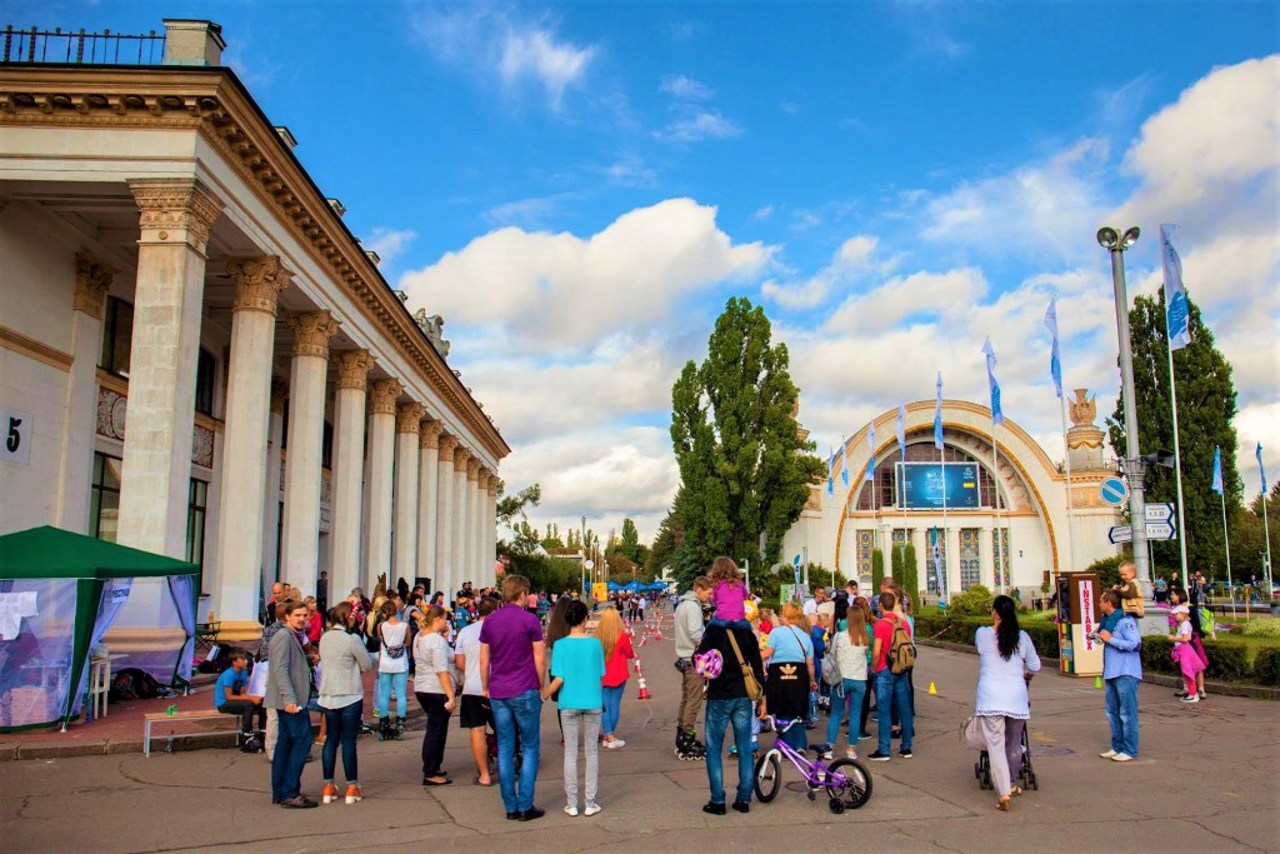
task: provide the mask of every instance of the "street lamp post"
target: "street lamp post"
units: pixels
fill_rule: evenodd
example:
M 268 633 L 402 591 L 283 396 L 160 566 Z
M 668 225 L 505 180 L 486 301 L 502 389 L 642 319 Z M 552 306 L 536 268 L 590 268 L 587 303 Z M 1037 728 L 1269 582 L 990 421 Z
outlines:
M 1135 226 L 1121 234 L 1117 229 L 1107 226 L 1099 229 L 1096 236 L 1098 244 L 1110 253 L 1119 344 L 1119 355 L 1122 380 L 1122 398 L 1125 411 L 1126 453 L 1124 465 L 1130 492 L 1130 508 L 1133 557 L 1136 570 L 1136 578 L 1146 599 L 1151 598 L 1153 588 L 1150 575 L 1145 524 L 1144 476 L 1146 463 L 1140 453 L 1129 314 L 1123 258 L 1123 252 L 1132 247 L 1138 240 L 1140 229 Z

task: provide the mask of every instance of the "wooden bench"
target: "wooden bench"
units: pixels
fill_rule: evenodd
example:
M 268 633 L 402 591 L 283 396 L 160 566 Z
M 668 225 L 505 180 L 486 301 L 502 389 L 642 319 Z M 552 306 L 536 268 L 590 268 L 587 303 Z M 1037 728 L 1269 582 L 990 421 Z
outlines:
M 177 712 L 171 715 L 165 712 L 149 713 L 144 716 L 144 757 L 149 758 L 151 751 L 152 725 L 159 723 L 189 722 L 215 720 L 228 720 L 236 723 L 235 729 L 206 731 L 199 734 L 223 735 L 239 733 L 239 717 L 235 715 L 229 715 L 212 709 Z

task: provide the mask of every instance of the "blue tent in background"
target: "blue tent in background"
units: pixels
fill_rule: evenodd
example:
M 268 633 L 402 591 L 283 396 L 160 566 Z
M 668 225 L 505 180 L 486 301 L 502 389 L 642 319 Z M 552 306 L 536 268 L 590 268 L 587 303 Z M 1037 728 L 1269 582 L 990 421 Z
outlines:
M 658 580 L 656 580 L 647 585 L 648 590 L 661 592 L 668 590 L 668 583 Z
M 607 589 L 611 592 L 615 592 L 619 591 L 623 589 L 622 585 L 615 581 L 611 580 L 607 582 Z
M 640 592 L 646 588 L 638 581 L 633 580 L 621 588 L 622 590 L 633 593 Z

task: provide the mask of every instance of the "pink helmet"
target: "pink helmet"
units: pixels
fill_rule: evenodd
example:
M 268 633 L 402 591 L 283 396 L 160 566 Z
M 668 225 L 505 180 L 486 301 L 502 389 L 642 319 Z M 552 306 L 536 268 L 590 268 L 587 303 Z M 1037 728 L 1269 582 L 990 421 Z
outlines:
M 719 650 L 714 649 L 694 656 L 694 663 L 695 671 L 702 679 L 715 679 L 722 673 L 724 662 L 722 654 Z

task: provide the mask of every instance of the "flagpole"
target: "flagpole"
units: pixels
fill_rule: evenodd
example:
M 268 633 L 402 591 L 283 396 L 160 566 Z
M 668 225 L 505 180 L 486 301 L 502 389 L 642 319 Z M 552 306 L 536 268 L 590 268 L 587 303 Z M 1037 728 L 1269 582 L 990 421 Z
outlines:
M 1228 582 L 1228 589 L 1232 604 L 1233 618 L 1236 614 L 1236 606 L 1232 581 L 1232 574 L 1229 547 L 1229 534 L 1227 526 L 1227 517 L 1225 507 L 1225 485 L 1223 492 L 1224 493 L 1220 494 L 1224 532 L 1225 551 Z
M 993 468 L 992 472 L 993 490 L 993 498 L 996 522 L 995 537 L 997 542 L 1001 543 L 1001 547 L 993 549 L 998 562 L 995 567 L 996 585 L 998 593 L 1004 593 L 1003 574 L 1002 564 L 1006 555 L 1007 546 L 1001 533 L 1000 518 L 999 455 L 996 434 L 996 425 L 993 418 L 991 431 L 993 452 Z
M 1267 512 L 1267 494 L 1265 488 L 1261 494 L 1262 504 L 1262 512 L 1264 524 L 1264 536 L 1266 547 L 1266 554 L 1267 558 L 1265 575 L 1267 586 L 1267 603 L 1268 607 L 1273 603 L 1274 599 L 1272 587 L 1272 561 Z
M 1174 371 L 1172 339 L 1166 325 L 1167 354 L 1170 379 L 1170 395 L 1172 415 L 1176 484 L 1178 527 L 1178 537 L 1180 552 L 1182 584 L 1185 590 L 1188 584 L 1188 576 L 1186 546 L 1186 531 L 1184 519 L 1184 504 L 1182 482 L 1176 389 L 1176 377 Z M 1145 524 L 1145 520 L 1134 520 L 1134 524 Z M 1169 294 L 1166 286 L 1165 294 L 1167 302 Z
M 1069 443 L 1066 424 L 1066 407 L 1065 396 L 1060 395 L 1060 415 L 1064 446 L 1064 458 L 1067 481 L 1067 488 L 1066 492 L 1068 516 L 1068 547 L 1069 571 L 1076 571 L 1074 543 L 1073 485 Z
M 943 511 L 943 538 L 939 550 L 942 557 L 942 576 L 939 580 L 939 596 L 945 596 L 945 589 L 949 584 L 949 556 L 947 552 L 947 534 L 948 530 L 947 513 L 947 485 L 945 471 L 945 442 L 943 447 L 940 451 L 940 468 Z

